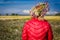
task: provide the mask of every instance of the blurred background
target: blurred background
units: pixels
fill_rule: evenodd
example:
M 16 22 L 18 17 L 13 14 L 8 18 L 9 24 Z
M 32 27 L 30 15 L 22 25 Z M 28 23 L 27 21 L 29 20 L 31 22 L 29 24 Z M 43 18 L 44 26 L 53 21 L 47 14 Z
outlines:
M 23 27 L 25 22 L 31 19 L 31 17 L 29 13 L 29 11 L 30 11 L 32 7 L 36 6 L 38 3 L 47 2 L 48 2 L 49 6 L 49 10 L 45 16 L 45 19 L 48 20 L 48 21 L 51 25 L 53 32 L 53 36 L 54 34 L 53 39 L 54 40 L 60 40 L 60 0 L 0 0 L 0 40 L 23 40 L 21 39 L 22 29 Z

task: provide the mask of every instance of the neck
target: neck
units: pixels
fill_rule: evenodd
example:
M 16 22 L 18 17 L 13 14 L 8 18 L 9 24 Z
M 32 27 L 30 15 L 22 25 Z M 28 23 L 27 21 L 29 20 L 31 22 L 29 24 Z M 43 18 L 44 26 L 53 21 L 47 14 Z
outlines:
M 39 19 L 37 20 L 44 20 L 44 16 L 42 17 L 41 16 L 37 18 Z

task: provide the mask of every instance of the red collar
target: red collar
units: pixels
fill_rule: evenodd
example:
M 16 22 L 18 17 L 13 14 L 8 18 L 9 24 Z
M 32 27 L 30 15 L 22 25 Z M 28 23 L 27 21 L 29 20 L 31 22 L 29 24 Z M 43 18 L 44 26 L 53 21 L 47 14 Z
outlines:
M 38 21 L 48 21 L 44 19 L 45 20 L 40 20 L 37 18 L 32 17 L 31 19 Z

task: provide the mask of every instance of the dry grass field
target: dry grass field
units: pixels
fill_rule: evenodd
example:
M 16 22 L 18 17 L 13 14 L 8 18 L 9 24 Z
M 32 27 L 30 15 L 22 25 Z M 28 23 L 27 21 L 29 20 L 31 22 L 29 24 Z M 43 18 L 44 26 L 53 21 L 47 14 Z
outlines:
M 0 16 L 0 40 L 23 40 L 21 38 L 22 30 L 23 26 L 26 21 L 30 19 L 30 16 Z M 60 40 L 60 16 L 45 16 L 45 19 L 48 20 L 51 25 L 53 32 L 53 40 Z
M 0 16 L 0 20 L 4 20 L 13 19 L 24 19 L 32 17 L 30 16 Z M 60 20 L 60 16 L 45 16 L 45 19 L 50 20 Z

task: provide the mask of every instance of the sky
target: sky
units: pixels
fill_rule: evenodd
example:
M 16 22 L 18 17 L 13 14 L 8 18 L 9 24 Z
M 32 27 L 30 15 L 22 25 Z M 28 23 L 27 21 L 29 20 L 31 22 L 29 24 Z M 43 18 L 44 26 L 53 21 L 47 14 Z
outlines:
M 49 14 L 55 14 L 59 12 L 60 12 L 60 0 L 0 0 L 0 14 L 4 14 L 9 13 L 9 14 L 13 13 L 24 14 L 29 14 L 30 9 L 34 6 L 35 6 L 39 3 L 44 2 L 48 2 L 49 4 L 49 10 L 50 8 L 49 12 L 46 13 Z

